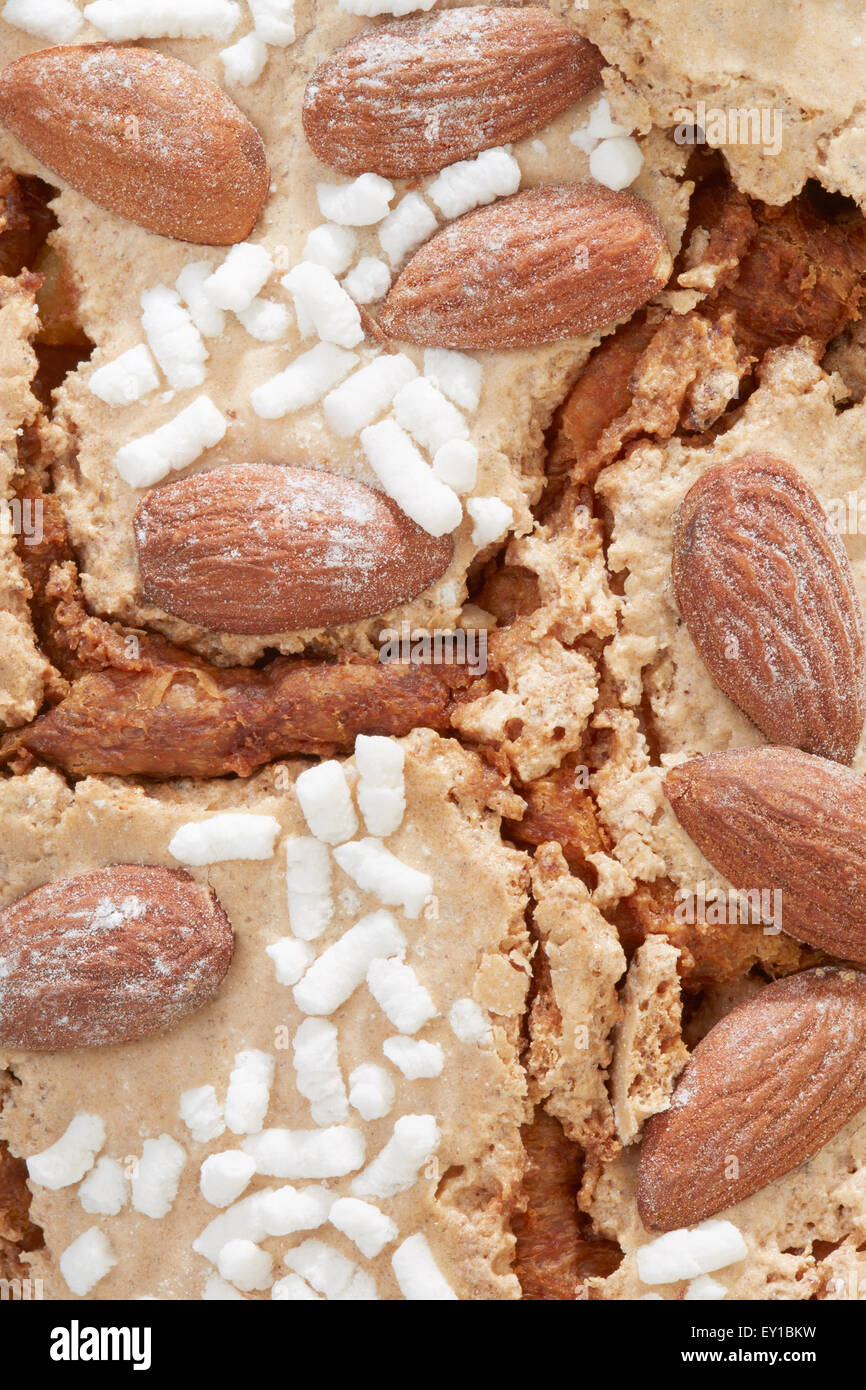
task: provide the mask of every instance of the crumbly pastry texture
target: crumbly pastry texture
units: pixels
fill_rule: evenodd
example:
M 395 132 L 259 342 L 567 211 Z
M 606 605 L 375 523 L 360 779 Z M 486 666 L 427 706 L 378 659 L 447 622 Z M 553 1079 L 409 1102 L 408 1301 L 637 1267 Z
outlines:
M 718 124 L 732 111 L 763 114 L 763 141 L 733 139 L 724 149 L 736 182 L 747 193 L 777 205 L 790 200 L 810 178 L 865 205 L 866 195 L 862 154 L 866 116 L 862 96 L 863 49 L 866 44 L 862 7 L 854 0 L 826 6 L 819 0 L 799 0 L 782 10 L 772 5 L 753 5 L 747 0 L 725 5 L 690 5 L 687 0 L 629 0 L 588 8 L 576 17 L 582 30 L 598 44 L 611 67 L 610 78 L 618 94 L 638 119 L 665 127 L 699 121 L 699 101 L 708 138 L 728 135 Z
M 183 870 L 215 894 L 236 935 L 232 963 L 214 998 L 163 1034 L 79 1051 L 0 1050 L 0 1278 L 38 1278 L 47 1299 L 680 1299 L 690 1279 L 650 1280 L 655 1240 L 638 1215 L 638 1171 L 645 1128 L 666 1111 L 689 1056 L 715 1024 L 779 979 L 829 960 L 767 922 L 727 923 L 677 910 L 683 898 L 730 888 L 682 828 L 664 794 L 665 771 L 691 758 L 764 743 L 761 733 L 713 681 L 676 607 L 671 579 L 673 513 L 707 470 L 759 452 L 791 463 L 841 526 L 859 600 L 866 606 L 866 557 L 858 508 L 866 434 L 864 107 L 859 82 L 866 31 L 855 0 L 825 7 L 624 3 L 554 10 L 601 49 L 605 83 L 485 163 L 491 196 L 607 174 L 598 148 L 625 140 L 631 190 L 655 209 L 675 264 L 669 284 L 628 319 L 553 345 L 474 353 L 460 367 L 383 337 L 380 298 L 413 249 L 462 210 L 460 172 L 366 188 L 381 215 L 345 213 L 352 180 L 314 156 L 300 118 L 307 79 L 332 50 L 381 21 L 304 0 L 260 36 L 245 6 L 235 31 L 180 37 L 100 31 L 84 16 L 71 41 L 138 40 L 223 86 L 262 136 L 271 171 L 271 189 L 249 241 L 231 251 L 160 237 L 93 204 L 0 128 L 6 246 L 22 187 L 56 222 L 33 274 L 26 256 L 0 279 L 0 502 L 39 503 L 42 531 L 34 546 L 0 529 L 0 911 L 45 883 L 124 862 Z M 453 452 L 454 558 L 430 588 L 387 614 L 305 631 L 222 633 L 169 613 L 143 595 L 133 516 L 149 488 L 124 478 L 116 460 L 206 394 L 225 431 L 158 485 L 242 463 L 297 464 L 377 487 L 384 482 L 359 434 L 366 389 L 328 408 L 327 393 L 369 367 L 443 388 L 432 422 L 389 390 L 371 419 L 394 416 L 432 459 L 439 429 L 478 451 L 475 481 L 456 483 L 467 455 Z M 866 1275 L 866 1122 L 860 1113 L 804 1163 L 726 1211 L 728 1260 L 711 1268 L 716 1298 L 855 1299 Z M 305 333 L 303 282 L 319 256 L 361 301 L 360 338 L 342 349 Z M 730 143 L 717 155 L 673 137 L 698 104 L 779 114 L 781 150 Z M 471 633 L 485 660 L 387 666 L 376 659 L 383 633 Z M 261 401 L 313 345 L 354 359 L 276 415 Z M 258 290 L 216 316 L 200 284 L 238 251 Z M 0 20 L 2 64 L 56 39 Z M 100 901 L 86 931 L 128 931 L 141 905 Z M 133 350 L 142 394 L 113 404 L 112 363 Z M 204 332 L 177 326 L 175 286 Z M 19 968 L 13 949 L 0 956 L 0 978 Z M 866 773 L 866 733 L 852 765 Z

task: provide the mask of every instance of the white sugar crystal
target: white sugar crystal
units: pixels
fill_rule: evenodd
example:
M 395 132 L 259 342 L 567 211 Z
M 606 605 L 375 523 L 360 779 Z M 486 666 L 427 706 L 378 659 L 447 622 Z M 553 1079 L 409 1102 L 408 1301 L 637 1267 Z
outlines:
M 317 184 L 317 198 L 321 213 L 328 220 L 345 226 L 366 226 L 375 224 L 385 217 L 395 192 L 394 185 L 387 180 L 373 173 L 364 173 L 349 184 L 334 185 L 321 182 Z
M 398 1284 L 406 1300 L 423 1301 L 451 1301 L 457 1299 L 457 1295 L 444 1278 L 438 1266 L 425 1236 L 420 1233 L 406 1239 L 395 1251 L 391 1263 Z
M 2 11 L 2 17 L 7 23 L 37 37 L 45 39 L 54 44 L 66 44 L 73 38 L 82 25 L 82 19 L 76 5 L 70 0 L 18 0 L 8 0 Z
M 110 40 L 119 41 L 146 38 L 195 38 L 210 37 L 224 41 L 238 24 L 241 10 L 235 0 L 94 0 L 84 8 L 84 17 Z
M 323 342 L 334 344 L 344 349 L 352 349 L 364 339 L 358 307 L 335 278 L 324 266 L 305 260 L 283 276 L 281 282 L 290 292 L 294 302 L 299 331 L 304 338 L 316 334 Z
M 175 280 L 175 287 L 186 304 L 192 319 L 201 334 L 207 337 L 221 335 L 225 328 L 225 313 L 205 294 L 203 286 L 213 272 L 213 265 L 211 261 L 202 260 L 186 263 Z
M 357 303 L 365 305 L 380 299 L 387 293 L 391 283 L 391 273 L 387 265 L 380 258 L 365 256 L 347 273 L 343 280 L 343 287 Z
M 395 1089 L 393 1081 L 384 1067 L 374 1063 L 366 1063 L 358 1066 L 349 1075 L 349 1102 L 365 1121 L 381 1118 L 387 1115 L 393 1106 L 395 1098 Z
M 357 1269 L 347 1287 L 334 1297 L 341 1301 L 378 1301 L 380 1297 L 373 1278 L 361 1269 Z
M 468 499 L 466 506 L 468 512 L 474 523 L 471 538 L 475 545 L 482 548 L 496 540 L 500 539 L 512 524 L 514 519 L 512 508 L 494 496 Z
M 423 377 L 417 377 L 400 390 L 395 399 L 394 408 L 398 423 L 414 437 L 417 443 L 432 453 L 451 440 L 468 438 L 468 427 L 462 415 L 430 381 Z
M 436 1016 L 437 1011 L 428 991 L 418 980 L 413 968 L 398 959 L 377 959 L 371 963 L 366 978 L 369 989 L 382 1010 L 401 1034 L 414 1034 L 425 1023 Z
M 145 1140 L 142 1149 L 142 1154 L 136 1163 L 132 1178 L 132 1205 L 137 1211 L 154 1219 L 160 1219 L 168 1213 L 177 1194 L 185 1158 L 185 1151 L 170 1135 L 162 1134 L 158 1138 Z
M 209 355 L 201 336 L 188 311 L 181 303 L 178 293 L 167 286 L 159 284 L 141 294 L 142 326 L 151 351 L 171 386 L 176 389 L 184 389 L 200 385 L 204 380 L 205 372 L 204 364 Z
M 395 832 L 402 822 L 405 810 L 404 755 L 402 746 L 394 739 L 378 736 L 358 735 L 355 745 L 355 763 L 360 776 L 357 791 L 358 803 L 368 830 L 374 836 L 385 837 Z
M 496 198 L 516 192 L 521 182 L 521 170 L 517 161 L 505 148 L 494 148 L 482 152 L 476 158 L 460 161 L 445 168 L 428 187 L 427 194 L 447 218 L 455 218 L 480 205 L 492 203 Z
M 75 1116 L 62 1135 L 53 1145 L 27 1159 L 28 1176 L 33 1183 L 51 1190 L 57 1190 L 81 1181 L 93 1165 L 95 1157 L 105 1143 L 105 1126 L 100 1116 L 82 1112 Z
M 248 0 L 252 14 L 256 33 L 268 44 L 279 47 L 285 47 L 292 43 L 295 37 L 294 8 L 294 0 Z
M 395 1036 L 385 1040 L 383 1047 L 384 1055 L 410 1080 L 435 1077 L 441 1074 L 444 1066 L 444 1053 L 440 1044 L 402 1036 Z
M 379 228 L 379 241 L 393 268 L 401 265 L 405 258 L 436 231 L 438 224 L 435 215 L 420 195 L 416 193 L 407 193 L 382 222 Z
M 266 953 L 274 963 L 276 980 L 280 985 L 291 986 L 297 983 L 315 958 L 315 951 L 303 940 L 299 940 L 294 937 L 284 937 L 266 948 Z
M 268 1188 L 241 1199 L 214 1218 L 193 1242 L 193 1250 L 213 1263 L 217 1261 L 220 1251 L 227 1242 L 234 1239 L 245 1239 L 256 1243 L 267 1235 L 260 1211 L 261 1202 L 273 1191 Z
M 728 1220 L 710 1219 L 692 1228 L 682 1228 L 667 1233 L 637 1249 L 638 1278 L 645 1284 L 664 1284 L 708 1274 L 744 1259 L 749 1252 L 740 1230 Z
M 320 1300 L 321 1296 L 312 1290 L 308 1284 L 299 1275 L 290 1274 L 275 1282 L 272 1287 L 271 1298 L 286 1301 L 299 1301 Z
M 290 325 L 290 314 L 287 306 L 272 300 L 256 297 L 251 302 L 246 309 L 238 312 L 237 317 L 248 333 L 258 341 L 269 342 L 277 341 L 285 337 Z
M 257 1049 L 241 1050 L 236 1054 L 228 1086 L 225 1105 L 225 1119 L 228 1127 L 234 1134 L 256 1134 L 260 1132 L 267 1112 L 275 1068 L 275 1058 L 270 1054 Z
M 396 1238 L 398 1231 L 396 1224 L 375 1205 L 353 1198 L 341 1198 L 331 1207 L 330 1218 L 331 1224 L 352 1240 L 367 1258 L 375 1258 L 389 1242 Z
M 159 377 L 150 352 L 145 344 L 140 344 L 123 353 L 117 358 L 94 371 L 88 382 L 89 390 L 109 406 L 116 407 L 132 403 L 159 386 Z
M 589 161 L 591 174 L 600 183 L 616 191 L 626 188 L 639 176 L 644 163 L 644 157 L 637 142 L 630 137 L 617 137 L 603 140 L 591 153 Z
M 324 223 L 311 231 L 307 237 L 303 252 L 303 259 L 323 266 L 335 276 L 340 276 L 349 268 L 357 251 L 357 234 L 350 228 L 331 223 Z
M 255 1172 L 255 1162 L 250 1156 L 239 1150 L 228 1150 L 208 1156 L 201 1165 L 200 1178 L 200 1190 L 205 1200 L 212 1205 L 226 1208 L 238 1198 L 248 1185 Z
M 225 1125 L 222 1107 L 211 1084 L 189 1089 L 180 1094 L 179 1115 L 196 1142 L 203 1143 L 218 1137 L 225 1131 Z
M 451 1028 L 458 1040 L 468 1043 L 473 1042 L 477 1043 L 489 1041 L 492 1036 L 489 1018 L 472 998 L 462 998 L 455 1001 L 449 1012 L 448 1018 Z
M 685 1301 L 701 1301 L 720 1300 L 726 1298 L 727 1288 L 719 1281 L 715 1280 L 709 1275 L 701 1275 L 691 1281 L 688 1285 L 683 1296 Z
M 434 1116 L 409 1114 L 396 1119 L 391 1139 L 366 1168 L 352 1180 L 352 1192 L 358 1197 L 389 1198 L 412 1187 L 417 1180 L 421 1170 L 436 1151 L 440 1141 L 440 1132 Z
M 588 156 L 598 143 L 598 139 L 590 133 L 588 124 L 573 131 L 569 136 L 569 142 L 582 152 Z M 646 1297 L 659 1297 L 661 1296 L 647 1296 Z
M 323 342 L 298 357 L 283 371 L 270 378 L 251 392 L 250 400 L 254 411 L 261 419 L 277 419 L 291 412 L 308 407 L 318 401 L 358 363 L 357 354 Z
M 129 1185 L 122 1166 L 117 1160 L 103 1155 L 89 1172 L 80 1186 L 78 1195 L 83 1209 L 90 1214 L 117 1215 L 126 1203 L 129 1196 Z
M 223 1279 L 217 1273 L 211 1273 L 205 1282 L 201 1297 L 205 1301 L 247 1301 L 244 1296 Z
M 356 738 L 354 750 L 356 768 L 361 779 L 375 785 L 395 787 L 402 785 L 405 765 L 405 754 L 403 746 L 397 739 L 384 736 L 359 734 Z
M 371 893 L 387 906 L 400 906 L 410 919 L 416 919 L 433 892 L 432 876 L 408 866 L 395 856 L 378 840 L 372 837 L 337 847 L 334 851 L 334 856 L 340 866 L 362 891 Z M 381 954 L 396 954 L 391 951 Z
M 425 11 L 431 9 L 436 0 L 339 0 L 339 8 L 351 14 L 368 17 L 384 14 L 400 17 L 415 11 Z
M 312 1130 L 269 1129 L 244 1141 L 243 1150 L 255 1157 L 258 1174 L 293 1180 L 304 1179 L 322 1179 L 343 1176 L 358 1169 L 364 1161 L 365 1143 L 363 1134 L 346 1126 L 334 1126 Z
M 109 1241 L 102 1231 L 95 1226 L 90 1228 L 69 1245 L 60 1256 L 59 1263 L 61 1272 L 70 1290 L 78 1296 L 85 1296 L 118 1263 Z
M 601 97 L 590 109 L 588 127 L 589 134 L 598 141 L 609 138 L 628 136 L 631 132 L 629 128 L 617 123 L 612 119 L 609 102 L 606 97 Z
M 338 1038 L 336 1026 L 323 1019 L 307 1018 L 296 1031 L 293 1040 L 293 1055 L 297 1088 L 300 1094 L 310 1101 L 312 1118 L 316 1124 L 325 1125 L 339 1122 L 348 1118 L 348 1101 L 338 1059 Z
M 182 863 L 198 866 L 232 860 L 262 860 L 272 857 L 280 827 L 275 817 L 243 812 L 225 812 L 201 821 L 187 822 L 178 828 L 169 844 L 169 852 Z
M 383 353 L 367 365 L 355 372 L 325 398 L 323 408 L 328 425 L 342 438 L 347 438 L 359 432 L 385 410 L 403 386 L 417 376 L 417 370 L 407 355 Z
M 357 820 L 350 791 L 342 765 L 335 760 L 328 760 L 303 771 L 297 778 L 295 786 L 301 808 L 312 835 L 328 844 L 336 845 L 350 838 L 357 831 Z
M 329 1299 L 341 1300 L 362 1298 L 367 1299 L 377 1299 L 375 1286 L 369 1276 L 360 1271 L 357 1266 L 339 1252 L 318 1239 L 313 1238 L 288 1251 L 283 1259 L 285 1264 L 308 1281 L 312 1287 Z
M 476 486 L 478 463 L 478 451 L 476 446 L 468 440 L 451 439 L 436 450 L 432 464 L 434 475 L 458 494 L 467 494 Z
M 292 933 L 303 942 L 315 940 L 329 926 L 334 914 L 334 906 L 331 894 L 331 860 L 328 846 L 313 837 L 297 837 L 286 842 L 286 865 L 287 903 Z
M 239 1238 L 228 1241 L 219 1252 L 218 1267 L 221 1276 L 242 1291 L 264 1290 L 269 1287 L 272 1281 L 273 1256 L 248 1239 Z
M 273 264 L 270 254 L 263 245 L 244 242 L 231 247 L 224 261 L 204 283 L 203 288 L 205 294 L 216 307 L 238 313 L 247 308 L 271 275 Z
M 483 380 L 483 367 L 476 359 L 455 350 L 439 348 L 426 348 L 424 354 L 424 374 L 451 400 L 463 409 L 473 412 L 478 408 Z
M 299 1190 L 289 1185 L 269 1192 L 260 1200 L 259 1213 L 266 1234 L 270 1236 L 283 1236 L 321 1227 L 328 1219 L 335 1197 L 328 1189 L 320 1186 L 310 1186 Z
M 223 65 L 226 81 L 231 85 L 248 86 L 254 83 L 264 70 L 268 56 L 267 46 L 257 34 L 251 33 L 243 37 L 234 44 L 220 51 L 219 55 Z
M 293 991 L 295 1002 L 303 1013 L 311 1015 L 329 1015 L 344 1003 L 364 980 L 370 963 L 379 956 L 388 957 L 406 952 L 406 940 L 391 913 L 380 911 L 363 918 L 319 956 Z
M 121 477 L 132 487 L 149 487 L 164 477 L 171 471 L 183 468 L 195 461 L 208 449 L 220 441 L 226 433 L 227 422 L 208 396 L 202 394 L 172 419 L 153 432 L 121 447 L 114 456 L 114 463 Z
M 455 493 L 439 480 L 396 420 L 387 419 L 363 429 L 360 438 L 365 455 L 385 491 L 410 518 L 434 536 L 440 536 L 455 529 L 462 519 L 462 506 Z

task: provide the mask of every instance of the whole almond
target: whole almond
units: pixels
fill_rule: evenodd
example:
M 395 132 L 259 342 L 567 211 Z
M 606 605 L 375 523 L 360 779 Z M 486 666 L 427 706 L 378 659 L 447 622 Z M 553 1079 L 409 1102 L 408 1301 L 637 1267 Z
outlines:
M 750 1196 L 815 1154 L 866 1104 L 866 979 L 857 972 L 821 967 L 770 984 L 722 1018 L 697 1045 L 674 1090 L 669 1109 L 651 1118 L 644 1132 L 637 1189 L 638 1210 L 645 1227 L 663 1232 L 697 1223 Z
M 529 346 L 575 337 L 620 320 L 645 303 L 669 279 L 671 259 L 664 233 L 653 209 L 629 191 L 616 192 L 596 184 L 560 185 L 535 188 L 468 213 L 432 238 L 412 258 L 391 289 L 379 321 L 387 335 L 422 345 L 466 349 L 498 349 Z
M 214 893 L 184 871 L 133 864 L 121 864 L 49 882 L 22 897 L 0 913 L 0 1047 L 33 1050 L 77 1049 L 131 1041 L 168 1029 L 207 1002 L 218 989 L 229 968 L 233 949 L 233 930 Z
M 866 781 L 843 765 L 789 747 L 763 746 L 718 753 L 681 764 L 666 774 L 665 791 L 679 821 L 706 858 L 739 890 L 781 890 L 782 929 L 794 938 L 847 959 L 866 963 Z
M 704 662 L 724 692 L 740 706 L 770 740 L 848 763 L 853 759 L 866 714 L 866 659 L 862 613 L 847 554 L 812 489 L 791 464 L 761 453 L 710 468 L 687 493 L 674 518 L 672 576 L 677 605 Z
M 388 177 L 416 178 L 491 147 L 514 142 L 539 129 L 598 84 L 604 60 L 600 52 L 545 8 L 530 5 L 524 8 L 470 7 L 386 23 L 367 29 L 337 50 L 318 67 L 307 86 L 303 108 L 304 131 L 320 160 L 350 175 L 372 171 Z
M 358 481 L 324 471 L 264 464 L 237 464 L 193 475 L 149 492 L 137 509 L 134 526 L 144 598 L 174 615 L 216 631 L 258 635 L 331 626 L 377 615 L 418 595 L 444 573 L 454 552 L 451 537 L 434 538 L 409 519 L 391 499 Z
M 197 244 L 226 245 L 242 241 L 249 235 L 267 195 L 270 176 L 261 137 L 235 104 L 218 87 L 188 65 L 148 49 L 101 44 L 60 46 L 24 55 L 0 71 L 0 121 L 47 166 L 92 201 L 152 231 Z

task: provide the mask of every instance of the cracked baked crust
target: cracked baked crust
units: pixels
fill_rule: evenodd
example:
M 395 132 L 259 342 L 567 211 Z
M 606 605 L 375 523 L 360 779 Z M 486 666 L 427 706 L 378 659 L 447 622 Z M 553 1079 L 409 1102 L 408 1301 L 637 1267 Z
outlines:
M 862 11 L 856 0 L 846 0 L 829 8 L 815 0 L 785 10 L 740 0 L 720 6 L 697 6 L 681 0 L 618 0 L 575 15 L 579 29 L 598 45 L 610 65 L 608 77 L 625 107 L 639 121 L 664 127 L 697 122 L 699 101 L 704 106 L 706 133 L 712 137 L 712 111 L 751 110 L 766 112 L 763 143 L 730 141 L 723 147 L 736 184 L 747 193 L 776 205 L 789 201 L 810 177 L 864 205 L 866 198 L 862 152 L 866 115 L 862 93 Z

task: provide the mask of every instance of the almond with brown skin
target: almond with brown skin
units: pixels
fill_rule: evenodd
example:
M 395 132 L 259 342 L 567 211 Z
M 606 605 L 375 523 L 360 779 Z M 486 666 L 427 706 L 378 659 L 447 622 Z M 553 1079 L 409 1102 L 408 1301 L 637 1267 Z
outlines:
M 178 617 L 216 631 L 256 635 L 332 626 L 380 614 L 417 596 L 445 572 L 454 552 L 451 536 L 435 538 L 411 521 L 390 498 L 358 481 L 324 471 L 264 464 L 237 464 L 200 473 L 149 492 L 137 509 L 134 526 L 144 598 Z
M 182 870 L 123 863 L 50 882 L 25 895 L 0 913 L 0 1047 L 33 1050 L 77 1049 L 131 1041 L 163 1031 L 201 1007 L 215 994 L 230 966 L 233 948 L 232 928 L 214 893 Z
M 851 763 L 866 715 L 866 663 L 863 618 L 847 554 L 812 489 L 791 464 L 761 453 L 710 468 L 687 493 L 674 518 L 672 576 L 677 605 L 704 662 L 724 692 L 744 710 L 771 742 L 797 746 L 808 752 Z
M 416 178 L 491 147 L 514 142 L 541 128 L 599 83 L 604 60 L 600 52 L 547 9 L 531 5 L 523 8 L 469 7 L 386 23 L 367 29 L 337 50 L 318 67 L 307 86 L 303 108 L 304 131 L 315 153 L 324 162 L 350 175 L 372 171 L 387 177 Z
M 696 1047 L 675 1088 L 669 1109 L 652 1117 L 644 1131 L 636 1200 L 642 1222 L 651 1230 L 666 1231 L 696 1224 L 753 1194 L 811 1157 L 866 1105 L 866 978 L 854 971 L 822 967 L 774 982 L 723 1017 Z
M 160 235 L 200 244 L 227 245 L 245 240 L 254 226 L 268 191 L 270 176 L 261 137 L 235 104 L 218 87 L 188 65 L 148 49 L 101 44 L 61 46 L 24 55 L 0 71 L 0 120 L 28 149 L 78 191 L 100 205 Z
M 665 791 L 679 821 L 706 858 L 739 890 L 781 890 L 782 929 L 794 938 L 847 959 L 866 963 L 866 780 L 843 765 L 787 747 L 763 746 L 718 753 L 681 764 L 666 774 Z
M 616 192 L 597 184 L 559 185 L 534 188 L 469 213 L 433 237 L 412 258 L 391 289 L 379 321 L 388 336 L 423 345 L 464 349 L 499 349 L 530 346 L 579 336 L 624 318 L 643 304 L 667 282 L 672 259 L 659 220 L 651 207 L 629 191 Z

